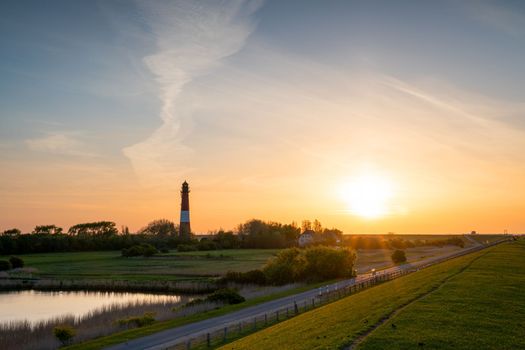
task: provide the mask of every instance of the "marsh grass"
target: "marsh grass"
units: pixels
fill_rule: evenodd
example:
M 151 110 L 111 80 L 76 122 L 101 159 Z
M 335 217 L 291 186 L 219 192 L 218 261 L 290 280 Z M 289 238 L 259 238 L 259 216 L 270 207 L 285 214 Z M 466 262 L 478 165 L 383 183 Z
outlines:
M 153 314 L 155 322 L 168 320 L 191 315 L 201 312 L 214 309 L 221 305 L 213 303 L 206 303 L 194 306 L 179 308 L 191 299 L 183 296 L 180 301 L 144 302 L 139 301 L 126 304 L 113 304 L 98 308 L 81 317 L 76 317 L 72 315 L 65 315 L 34 323 L 27 321 L 17 321 L 0 323 L 0 349 L 7 350 L 17 350 L 32 349 L 37 350 L 56 349 L 61 345 L 60 341 L 54 337 L 53 331 L 55 327 L 67 325 L 72 327 L 76 330 L 76 334 L 72 340 L 73 344 L 108 335 L 117 332 L 138 327 L 138 322 L 118 322 L 118 320 L 131 319 Z

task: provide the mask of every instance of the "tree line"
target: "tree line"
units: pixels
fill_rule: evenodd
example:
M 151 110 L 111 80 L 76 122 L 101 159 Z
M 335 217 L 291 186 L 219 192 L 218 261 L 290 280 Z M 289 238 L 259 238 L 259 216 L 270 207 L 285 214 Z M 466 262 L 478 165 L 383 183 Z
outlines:
M 403 249 L 424 246 L 435 246 L 440 247 L 448 245 L 454 245 L 463 248 L 465 244 L 464 240 L 460 237 L 450 237 L 439 239 L 432 239 L 428 240 L 424 239 L 405 239 L 400 237 L 396 237 L 392 234 L 386 235 L 345 235 L 343 241 L 343 245 L 348 246 L 354 249 Z
M 235 231 L 218 230 L 203 238 L 196 236 L 180 237 L 178 225 L 166 219 L 152 221 L 132 235 L 124 225 L 119 232 L 115 223 L 110 221 L 103 221 L 77 224 L 72 226 L 65 232 L 62 228 L 55 225 L 37 225 L 32 232 L 23 234 L 19 229 L 12 229 L 4 231 L 0 236 L 0 255 L 53 252 L 115 250 L 129 249 L 134 246 L 149 245 L 153 246 L 160 251 L 179 247 L 183 250 L 204 250 L 246 248 L 286 248 L 295 246 L 302 229 L 295 223 L 285 224 L 254 219 L 238 225 Z M 322 227 L 319 222 L 316 227 L 323 231 Z

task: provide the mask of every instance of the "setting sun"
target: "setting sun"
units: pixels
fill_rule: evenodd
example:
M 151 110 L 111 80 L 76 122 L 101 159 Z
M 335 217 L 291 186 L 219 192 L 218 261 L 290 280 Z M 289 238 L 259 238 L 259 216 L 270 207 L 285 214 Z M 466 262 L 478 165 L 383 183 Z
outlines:
M 369 219 L 382 217 L 389 214 L 390 210 L 389 205 L 389 201 L 392 197 L 393 193 L 393 187 L 391 181 L 384 177 L 374 174 L 364 174 L 341 186 L 341 197 L 346 203 L 350 212 L 354 215 Z

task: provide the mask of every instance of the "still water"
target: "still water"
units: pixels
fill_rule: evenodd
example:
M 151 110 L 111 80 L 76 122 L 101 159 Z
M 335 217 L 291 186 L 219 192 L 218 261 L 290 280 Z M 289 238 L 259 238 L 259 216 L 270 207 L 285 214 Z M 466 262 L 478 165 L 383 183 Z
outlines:
M 64 292 L 47 292 L 28 290 L 30 291 L 0 292 L 0 323 L 15 321 L 27 320 L 33 323 L 51 318 L 68 314 L 80 317 L 94 310 L 104 306 L 115 304 L 125 304 L 139 302 L 143 303 L 174 302 L 180 301 L 181 297 L 176 295 L 147 294 L 141 293 L 103 292 L 70 291 Z

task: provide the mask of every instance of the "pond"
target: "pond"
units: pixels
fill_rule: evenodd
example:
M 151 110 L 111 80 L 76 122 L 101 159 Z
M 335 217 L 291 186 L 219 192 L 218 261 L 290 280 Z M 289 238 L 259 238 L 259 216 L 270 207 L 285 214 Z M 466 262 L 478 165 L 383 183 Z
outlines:
M 174 303 L 181 300 L 181 296 L 144 293 L 69 291 L 56 292 L 27 290 L 26 291 L 4 292 L 0 292 L 0 323 L 28 320 L 31 324 L 58 316 L 69 315 L 73 315 L 79 317 L 86 315 L 91 311 L 98 309 L 104 306 L 119 304 L 124 305 L 132 303 L 145 303 L 149 304 L 158 303 Z

